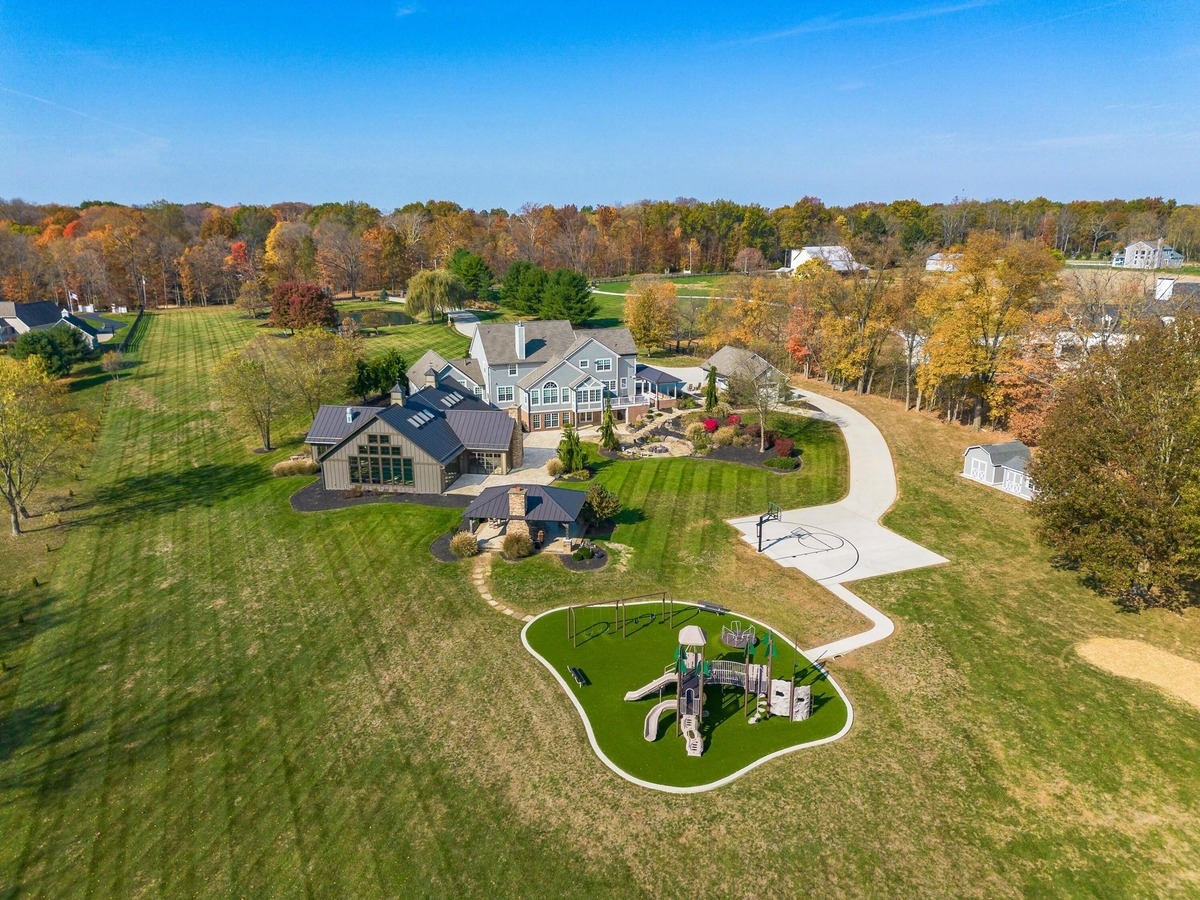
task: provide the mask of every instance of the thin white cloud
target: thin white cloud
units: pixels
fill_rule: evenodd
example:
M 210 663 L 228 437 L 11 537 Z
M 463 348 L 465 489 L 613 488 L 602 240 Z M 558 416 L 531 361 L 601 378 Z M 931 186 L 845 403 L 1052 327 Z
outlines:
M 395 12 L 396 18 L 404 18 L 420 11 L 420 5 L 413 3 L 402 3 L 397 6 Z
M 891 13 L 855 17 L 825 16 L 817 17 L 786 29 L 748 37 L 735 42 L 742 44 L 760 43 L 809 34 L 852 28 L 869 28 L 931 19 L 993 5 L 996 0 L 969 0 L 965 2 L 946 6 L 921 8 Z

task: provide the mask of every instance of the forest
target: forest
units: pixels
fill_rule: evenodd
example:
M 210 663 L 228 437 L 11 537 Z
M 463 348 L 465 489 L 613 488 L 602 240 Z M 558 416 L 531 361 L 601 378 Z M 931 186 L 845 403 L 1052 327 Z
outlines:
M 443 266 L 455 250 L 464 248 L 481 257 L 499 279 L 514 261 L 523 260 L 548 269 L 571 269 L 594 280 L 663 271 L 722 272 L 773 268 L 786 262 L 786 250 L 814 244 L 894 245 L 913 255 L 961 245 L 973 232 L 995 232 L 1007 238 L 1035 240 L 1066 258 L 1105 258 L 1129 240 L 1162 237 L 1190 258 L 1200 251 L 1200 208 L 1158 198 L 1060 203 L 1047 200 L 967 200 L 930 204 L 909 200 L 838 207 L 809 196 L 773 210 L 757 204 L 687 199 L 592 206 L 526 204 L 516 211 L 470 209 L 448 201 L 413 202 L 386 213 L 360 201 L 231 206 L 160 201 L 137 207 L 92 200 L 73 206 L 0 199 L 0 297 L 13 302 L 55 298 L 65 306 L 71 294 L 93 305 L 200 305 L 233 303 L 242 293 L 263 298 L 281 281 L 316 281 L 336 293 L 402 289 L 416 271 Z

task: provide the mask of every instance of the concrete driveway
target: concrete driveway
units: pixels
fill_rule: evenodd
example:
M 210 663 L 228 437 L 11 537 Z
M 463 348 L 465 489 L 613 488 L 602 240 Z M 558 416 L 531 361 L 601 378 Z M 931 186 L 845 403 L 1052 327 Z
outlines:
M 867 417 L 838 400 L 800 391 L 803 399 L 820 411 L 813 415 L 839 425 L 847 445 L 850 468 L 848 496 L 835 504 L 782 511 L 778 519 L 762 523 L 762 552 L 782 566 L 798 569 L 825 587 L 872 622 L 872 627 L 863 633 L 804 651 L 809 660 L 833 658 L 888 637 L 895 629 L 889 618 L 843 586 L 847 582 L 944 563 L 944 558 L 878 524 L 878 519 L 893 505 L 898 493 L 892 457 L 882 434 Z M 749 544 L 758 550 L 759 515 L 729 520 Z

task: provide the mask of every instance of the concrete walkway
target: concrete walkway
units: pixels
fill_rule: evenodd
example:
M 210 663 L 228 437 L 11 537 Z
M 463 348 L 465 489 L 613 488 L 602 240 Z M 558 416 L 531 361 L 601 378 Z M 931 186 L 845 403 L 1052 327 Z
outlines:
M 897 496 L 897 485 L 891 455 L 883 436 L 867 417 L 838 400 L 801 391 L 802 398 L 820 411 L 811 415 L 835 423 L 841 428 L 847 447 L 850 469 L 848 495 L 835 504 L 783 511 L 778 519 L 762 523 L 762 551 L 782 566 L 800 569 L 869 620 L 873 626 L 865 632 L 803 651 L 810 660 L 831 659 L 891 636 L 895 626 L 888 617 L 843 586 L 847 582 L 939 564 L 947 560 L 879 525 L 877 520 L 893 505 Z M 729 520 L 749 544 L 758 549 L 758 515 Z
M 447 311 L 447 318 L 458 332 L 469 338 L 473 338 L 479 322 L 478 318 L 475 314 L 465 310 Z

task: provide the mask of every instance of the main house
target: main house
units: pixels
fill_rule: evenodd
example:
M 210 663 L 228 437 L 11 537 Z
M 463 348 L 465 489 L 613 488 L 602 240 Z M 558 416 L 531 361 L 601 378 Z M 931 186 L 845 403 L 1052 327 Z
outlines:
M 325 489 L 346 490 L 357 486 L 386 492 L 440 494 L 463 474 L 504 474 L 521 465 L 523 451 L 520 432 L 511 416 L 459 391 L 425 387 L 408 397 L 400 384 L 394 386 L 389 407 L 321 405 L 305 440 L 321 467 Z
M 587 425 L 599 422 L 607 398 L 618 420 L 636 420 L 652 408 L 670 408 L 678 390 L 662 389 L 654 370 L 639 368 L 635 343 L 627 328 L 576 329 L 565 320 L 527 322 L 479 324 L 472 338 L 468 358 L 449 360 L 430 350 L 409 369 L 409 386 L 415 390 L 432 386 L 462 391 L 509 413 L 529 431 L 556 429 L 566 424 Z
M 70 327 L 79 332 L 90 350 L 94 350 L 103 342 L 109 339 L 123 323 L 110 321 L 101 317 L 90 317 L 78 316 L 68 310 L 62 309 L 53 301 L 13 302 L 0 301 L 0 343 L 13 341 L 26 332 L 44 330 L 60 326 Z

